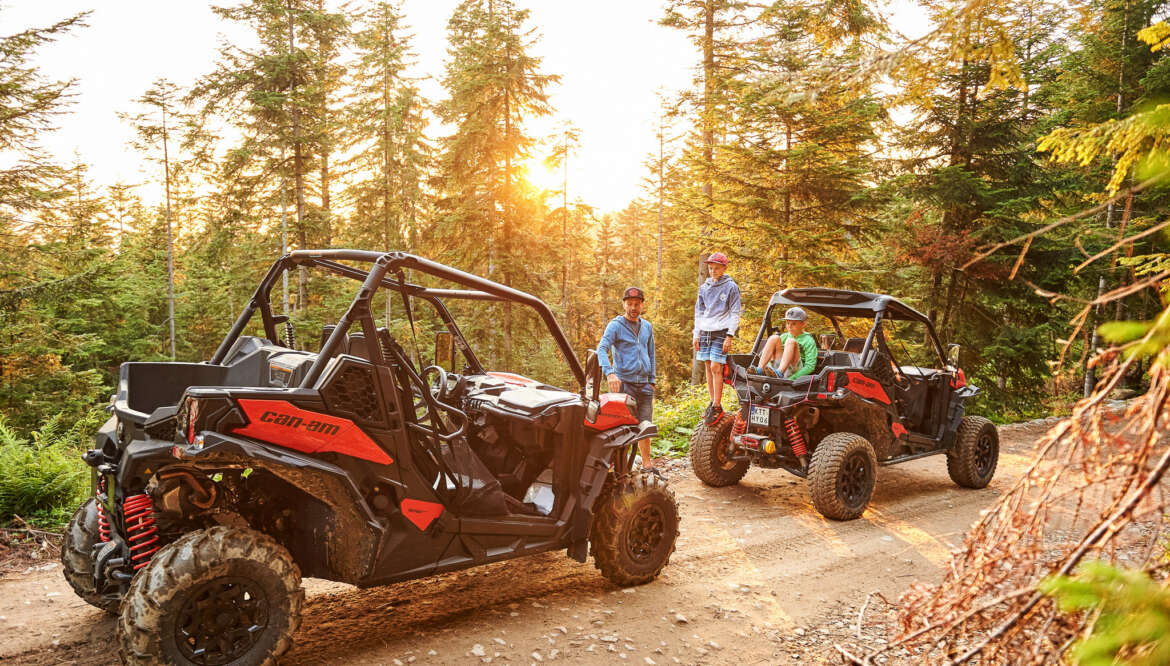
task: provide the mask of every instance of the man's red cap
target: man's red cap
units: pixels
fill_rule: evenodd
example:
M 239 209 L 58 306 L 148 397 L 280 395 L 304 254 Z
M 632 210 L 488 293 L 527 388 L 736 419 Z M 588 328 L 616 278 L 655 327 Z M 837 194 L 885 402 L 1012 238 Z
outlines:
M 623 301 L 632 298 L 637 298 L 643 300 L 645 300 L 643 291 L 639 288 L 631 286 L 625 289 L 622 299 Z
M 715 252 L 706 258 L 706 263 L 710 263 L 719 264 L 724 266 L 728 266 L 728 260 L 727 256 L 723 253 L 719 252 Z

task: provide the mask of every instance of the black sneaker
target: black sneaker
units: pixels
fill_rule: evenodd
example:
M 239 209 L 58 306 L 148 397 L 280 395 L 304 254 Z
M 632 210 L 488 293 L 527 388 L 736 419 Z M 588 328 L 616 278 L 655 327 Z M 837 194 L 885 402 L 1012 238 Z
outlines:
M 701 417 L 702 422 L 709 425 L 710 421 L 709 420 L 712 414 L 714 409 L 714 405 L 710 402 L 702 414 Z
M 642 468 L 642 473 L 648 475 L 652 474 L 656 476 L 665 481 L 668 477 L 660 470 L 656 467 L 652 467 L 646 468 Z
M 708 410 L 704 417 L 704 422 L 708 425 L 712 425 L 718 422 L 724 414 L 724 411 L 721 406 L 712 405 Z

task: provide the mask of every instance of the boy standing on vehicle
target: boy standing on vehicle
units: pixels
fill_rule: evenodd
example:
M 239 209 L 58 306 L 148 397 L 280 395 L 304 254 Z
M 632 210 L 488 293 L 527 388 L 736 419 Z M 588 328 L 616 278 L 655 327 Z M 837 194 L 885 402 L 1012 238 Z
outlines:
M 723 388 L 723 368 L 731 342 L 739 326 L 742 309 L 740 290 L 735 281 L 725 274 L 728 263 L 726 255 L 717 251 L 705 259 L 710 276 L 699 288 L 694 314 L 693 349 L 697 352 L 696 359 L 704 362 L 710 403 L 703 415 L 703 422 L 709 425 L 718 421 L 724 415 L 721 403 Z
M 817 346 L 814 337 L 805 331 L 807 320 L 807 313 L 801 307 L 791 307 L 785 314 L 786 333 L 769 337 L 761 353 L 759 366 L 752 366 L 748 369 L 754 374 L 765 374 L 788 379 L 795 379 L 811 374 L 815 367 L 817 356 Z
M 624 315 L 617 316 L 607 325 L 596 351 L 601 368 L 606 377 L 610 393 L 626 393 L 635 401 L 638 421 L 652 421 L 654 388 L 656 381 L 656 363 L 653 331 L 650 323 L 641 318 L 644 302 L 644 292 L 638 287 L 628 287 L 623 294 Z M 649 438 L 638 441 L 643 470 L 663 476 L 651 463 L 651 443 Z

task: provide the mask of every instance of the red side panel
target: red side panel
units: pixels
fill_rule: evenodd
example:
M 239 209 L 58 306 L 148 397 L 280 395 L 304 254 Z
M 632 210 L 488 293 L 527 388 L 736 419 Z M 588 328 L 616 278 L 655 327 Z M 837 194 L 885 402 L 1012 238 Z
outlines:
M 536 385 L 540 383 L 537 381 L 526 377 L 511 373 L 503 372 L 489 371 L 486 374 L 510 384 L 525 386 L 530 385 Z
M 891 429 L 895 437 L 898 438 L 907 435 L 907 430 L 901 423 L 897 422 L 892 422 Z
M 444 508 L 442 504 L 426 501 L 406 498 L 401 501 L 400 508 L 405 517 L 421 531 L 425 531 L 443 512 Z
M 846 388 L 861 397 L 877 400 L 886 404 L 890 404 L 890 399 L 883 388 L 876 380 L 866 377 L 859 373 L 855 372 L 846 372 Z
M 239 403 L 249 421 L 248 425 L 233 429 L 234 433 L 307 453 L 335 452 L 382 464 L 392 464 L 392 459 L 351 420 L 301 409 L 284 400 L 270 400 L 240 399 Z
M 600 431 L 622 425 L 638 425 L 638 420 L 630 411 L 626 403 L 627 394 L 622 393 L 605 393 L 600 395 L 600 408 L 596 422 L 592 423 L 585 421 L 585 426 Z

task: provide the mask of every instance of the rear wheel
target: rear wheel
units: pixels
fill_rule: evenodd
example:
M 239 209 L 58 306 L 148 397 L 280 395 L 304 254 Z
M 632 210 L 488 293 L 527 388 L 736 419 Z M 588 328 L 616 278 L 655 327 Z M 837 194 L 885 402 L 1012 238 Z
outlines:
M 99 515 L 96 497 L 91 497 L 77 509 L 65 531 L 61 554 L 64 576 L 77 595 L 90 604 L 108 613 L 117 614 L 120 600 L 104 598 L 95 588 L 94 573 L 93 546 L 99 542 Z
M 831 434 L 820 441 L 812 456 L 808 480 L 813 504 L 822 515 L 833 520 L 851 520 L 862 515 L 871 496 L 876 477 L 876 456 L 870 443 L 860 435 L 845 432 Z
M 986 418 L 975 416 L 965 416 L 961 421 L 954 446 L 947 453 L 947 466 L 950 477 L 959 486 L 975 489 L 986 487 L 992 478 L 997 466 L 999 451 L 998 431 L 995 425 Z
M 735 416 L 729 415 L 714 424 L 700 423 L 692 437 L 689 453 L 694 473 L 705 484 L 716 487 L 722 487 L 736 484 L 742 479 L 748 469 L 750 463 L 745 460 L 732 460 L 728 449 Z
M 137 573 L 122 604 L 118 633 L 123 663 L 131 664 L 271 664 L 291 646 L 292 636 L 299 624 L 304 595 L 299 571 L 288 552 L 270 537 L 250 529 L 215 527 L 186 535 L 156 553 L 147 567 Z
M 590 537 L 591 547 L 596 566 L 607 579 L 621 586 L 640 585 L 656 578 L 673 553 L 678 534 L 679 518 L 677 503 L 673 493 L 662 479 L 654 475 L 640 474 L 628 477 L 607 487 L 597 501 Z

